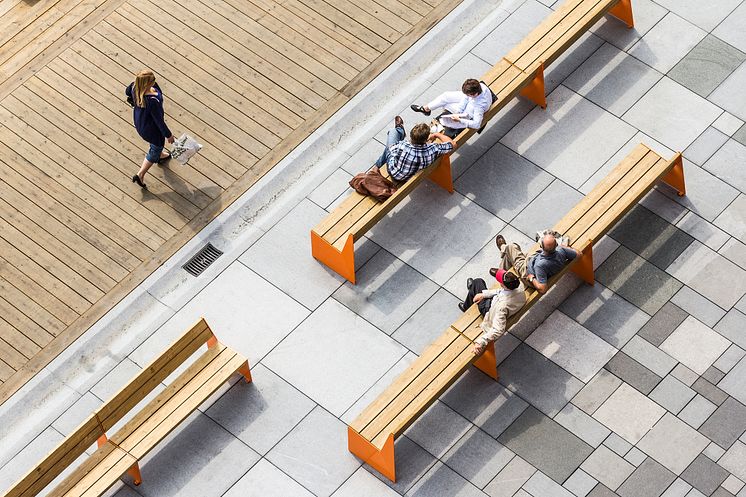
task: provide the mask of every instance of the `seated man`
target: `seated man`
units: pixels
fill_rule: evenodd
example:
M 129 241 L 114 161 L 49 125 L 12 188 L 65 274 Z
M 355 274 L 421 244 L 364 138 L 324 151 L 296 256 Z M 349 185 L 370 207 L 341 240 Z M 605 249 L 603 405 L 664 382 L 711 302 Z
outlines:
M 396 115 L 395 127 L 388 131 L 387 144 L 382 154 L 374 164 L 380 168 L 385 163 L 389 174 L 396 182 L 405 182 L 418 171 L 431 165 L 439 156 L 449 154 L 454 149 L 455 141 L 440 133 L 430 133 L 430 127 L 424 123 L 417 124 L 410 130 L 410 143 L 404 140 L 405 135 L 402 118 Z M 433 143 L 434 139 L 439 139 L 442 143 Z
M 541 295 L 547 291 L 549 278 L 561 271 L 564 266 L 580 255 L 578 251 L 568 246 L 559 246 L 554 235 L 546 233 L 541 241 L 541 249 L 527 259 L 518 244 L 514 243 L 508 244 L 502 235 L 496 236 L 496 243 L 501 253 L 501 269 L 507 269 L 514 268 L 523 281 L 527 288 L 535 288 Z M 497 272 L 499 268 L 490 268 L 491 275 Z
M 475 79 L 468 79 L 463 83 L 461 92 L 455 91 L 445 92 L 439 95 L 432 101 L 424 106 L 413 104 L 410 109 L 430 116 L 432 109 L 443 108 L 445 112 L 441 113 L 441 122 L 446 128 L 446 135 L 454 137 L 464 128 L 470 128 L 477 129 L 481 128 L 484 114 L 492 105 L 496 98 L 489 87 Z
M 521 309 L 526 302 L 525 289 L 518 277 L 513 273 L 500 268 L 494 275 L 501 288 L 488 290 L 484 280 L 480 278 L 467 280 L 468 293 L 465 301 L 458 304 L 460 309 L 465 312 L 473 303 L 477 304 L 480 313 L 484 318 L 480 326 L 483 333 L 475 342 L 472 352 L 476 355 L 480 355 L 489 343 L 496 341 L 506 333 L 507 320 L 510 315 Z

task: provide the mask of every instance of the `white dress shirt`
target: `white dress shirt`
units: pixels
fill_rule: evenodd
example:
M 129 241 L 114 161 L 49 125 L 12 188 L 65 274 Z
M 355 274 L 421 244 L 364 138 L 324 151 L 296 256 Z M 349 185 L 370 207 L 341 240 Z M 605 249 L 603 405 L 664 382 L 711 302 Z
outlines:
M 482 91 L 477 97 L 469 97 L 460 91 L 451 91 L 445 92 L 437 96 L 434 100 L 426 105 L 431 111 L 438 108 L 443 108 L 454 114 L 465 115 L 457 122 L 449 120 L 448 127 L 459 129 L 463 128 L 467 128 L 479 129 L 482 124 L 484 113 L 492 106 L 492 94 L 489 88 L 484 83 L 480 83 Z

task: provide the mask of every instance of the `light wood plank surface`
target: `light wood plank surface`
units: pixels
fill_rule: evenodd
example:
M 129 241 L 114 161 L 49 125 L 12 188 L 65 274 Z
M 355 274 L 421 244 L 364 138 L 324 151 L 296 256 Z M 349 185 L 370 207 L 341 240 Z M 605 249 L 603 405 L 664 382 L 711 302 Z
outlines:
M 142 0 L 0 0 L 0 255 L 0 403 L 6 399 L 252 185 L 435 24 L 459 4 L 461 0 L 374 0 L 362 3 L 349 0 L 164 0 L 155 3 Z M 124 99 L 124 87 L 145 67 L 153 69 L 165 96 L 166 121 L 176 136 L 186 131 L 205 146 L 185 167 L 174 163 L 153 167 L 146 178 L 147 192 L 131 182 L 148 148 L 132 126 L 132 111 Z

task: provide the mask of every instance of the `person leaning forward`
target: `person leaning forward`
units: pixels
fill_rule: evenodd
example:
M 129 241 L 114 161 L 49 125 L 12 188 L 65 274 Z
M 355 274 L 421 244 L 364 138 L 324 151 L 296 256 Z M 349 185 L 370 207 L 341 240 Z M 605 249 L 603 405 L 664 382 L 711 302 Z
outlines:
M 404 131 L 402 119 L 397 115 L 394 128 L 389 131 L 387 144 L 381 156 L 376 162 L 376 166 L 380 167 L 386 163 L 389 175 L 396 181 L 401 183 L 413 176 L 416 172 L 429 166 L 440 156 L 449 154 L 453 151 L 455 143 L 453 140 L 441 133 L 430 133 L 430 127 L 424 123 L 417 124 L 411 129 L 409 143 L 404 138 Z M 442 143 L 433 143 L 437 138 Z
M 488 344 L 494 342 L 505 334 L 507 330 L 507 321 L 509 316 L 521 309 L 526 304 L 525 287 L 516 274 L 500 269 L 494 275 L 500 288 L 488 289 L 484 280 L 480 278 L 467 280 L 468 293 L 465 301 L 459 303 L 459 309 L 465 311 L 475 302 L 484 321 L 479 325 L 483 333 L 480 337 L 476 339 L 472 351 L 476 355 L 480 355 L 485 349 Z
M 489 273 L 494 274 L 500 269 L 508 270 L 513 267 L 527 288 L 533 288 L 543 295 L 548 289 L 548 280 L 579 255 L 577 250 L 568 246 L 559 246 L 555 236 L 551 234 L 545 234 L 541 241 L 541 249 L 527 258 L 517 243 L 507 243 L 502 235 L 497 235 L 496 244 L 501 253 L 501 261 L 500 268 L 491 268 Z

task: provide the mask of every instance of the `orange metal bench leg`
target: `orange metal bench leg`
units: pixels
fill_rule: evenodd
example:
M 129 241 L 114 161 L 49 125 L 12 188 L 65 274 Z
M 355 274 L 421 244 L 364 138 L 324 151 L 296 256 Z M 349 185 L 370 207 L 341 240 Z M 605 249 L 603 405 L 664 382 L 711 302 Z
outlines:
M 545 91 L 544 68 L 543 62 L 539 67 L 533 80 L 525 87 L 521 91 L 520 95 L 532 101 L 543 109 L 547 107 Z
M 354 251 L 354 242 L 352 234 L 348 235 L 348 238 L 343 250 L 339 251 L 320 236 L 312 230 L 311 233 L 311 245 L 313 257 L 352 283 L 356 284 L 355 274 Z
M 395 469 L 394 444 L 394 439 L 393 434 L 390 434 L 381 451 L 373 445 L 366 439 L 355 431 L 352 427 L 348 426 L 348 450 L 395 483 L 396 482 Z
M 252 378 L 251 376 L 250 369 L 248 361 L 246 361 L 238 370 L 239 373 L 243 375 L 247 382 L 248 383 L 252 382 Z
M 678 153 L 674 159 L 674 166 L 661 180 L 677 190 L 678 195 L 682 196 L 686 195 L 686 191 L 684 174 L 683 163 L 681 153 Z
M 583 253 L 578 257 L 576 262 L 574 262 L 571 268 L 575 273 L 587 283 L 591 285 L 595 285 L 595 281 L 593 265 L 592 244 L 590 242 L 589 245 Z
M 450 156 L 446 155 L 440 158 L 439 166 L 430 174 L 429 179 L 450 193 L 454 193 L 454 187 L 453 185 Z
M 497 381 L 499 379 L 499 375 L 497 368 L 495 349 L 495 343 L 493 342 L 487 346 L 482 354 L 473 364 L 476 367 L 489 376 Z
M 619 0 L 616 6 L 609 10 L 610 14 L 619 19 L 626 24 L 628 28 L 634 28 L 633 10 L 632 12 L 631 0 Z
M 128 470 L 127 472 L 132 478 L 135 485 L 138 486 L 141 484 L 142 480 L 141 474 L 138 462 L 135 462 Z M 97 446 L 100 447 L 106 444 L 108 440 L 106 434 L 102 434 L 97 440 Z

